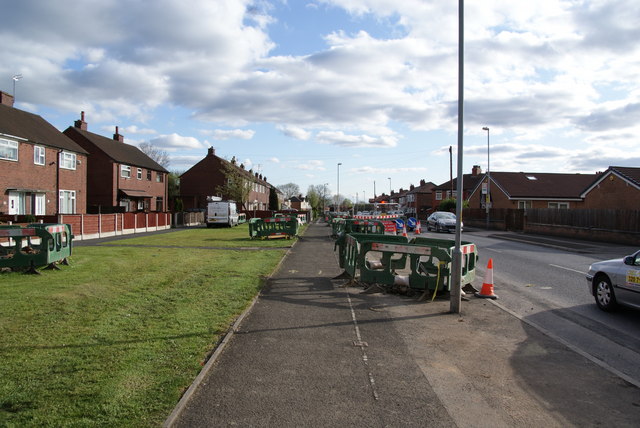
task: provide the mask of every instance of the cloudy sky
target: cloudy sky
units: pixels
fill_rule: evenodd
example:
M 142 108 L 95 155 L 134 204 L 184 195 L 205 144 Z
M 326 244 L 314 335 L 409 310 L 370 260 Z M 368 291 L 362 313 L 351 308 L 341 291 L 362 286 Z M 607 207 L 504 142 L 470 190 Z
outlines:
M 309 185 L 326 185 L 334 194 L 340 170 L 340 193 L 354 200 L 419 184 L 421 179 L 439 184 L 449 179 L 449 147 L 453 145 L 456 172 L 458 73 L 458 3 L 451 0 L 113 0 L 0 0 L 3 20 L 0 32 L 0 90 L 16 94 L 16 107 L 39 114 L 62 131 L 84 112 L 90 131 L 111 137 L 117 125 L 127 144 L 150 142 L 171 154 L 171 171 L 184 171 L 204 157 L 211 145 L 222 158 L 235 157 L 276 185 L 294 182 L 305 192 Z M 465 8 L 464 173 L 477 164 L 487 168 L 487 132 L 481 128 L 490 127 L 491 171 L 563 172 L 592 173 L 612 165 L 640 167 L 640 2 L 636 0 L 466 0 Z

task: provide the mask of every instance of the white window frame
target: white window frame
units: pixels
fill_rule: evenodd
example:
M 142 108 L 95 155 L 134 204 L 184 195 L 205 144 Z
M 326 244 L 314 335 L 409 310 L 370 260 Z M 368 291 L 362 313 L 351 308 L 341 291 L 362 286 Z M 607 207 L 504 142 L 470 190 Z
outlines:
M 59 165 L 61 169 L 75 170 L 76 168 L 77 158 L 75 153 L 68 152 L 63 150 L 59 155 Z
M 142 180 L 143 173 L 142 168 L 137 168 L 137 178 L 138 180 Z
M 569 209 L 569 202 L 549 202 L 548 204 L 548 208 L 553 209 Z
M 76 214 L 76 191 L 72 190 L 59 190 L 59 214 Z
M 121 165 L 120 168 L 120 173 L 121 177 L 126 178 L 131 178 L 131 166 L 127 165 Z
M 163 173 L 161 172 L 156 172 L 156 182 L 157 182 L 161 183 L 165 181 L 164 180 Z
M 441 190 L 437 190 L 435 193 L 435 200 L 440 201 L 442 200 L 442 192 Z
M 532 208 L 532 202 L 527 200 L 519 200 L 518 203 L 518 209 L 528 209 Z
M 0 138 L 0 159 L 12 161 L 18 161 L 19 143 L 16 141 L 9 140 Z M 11 156 L 12 153 L 14 153 L 15 157 Z
M 46 215 L 46 195 L 43 193 L 37 193 L 33 195 L 33 207 L 34 215 Z
M 46 159 L 46 152 L 45 147 L 37 145 L 34 145 L 34 164 L 37 165 L 45 165 Z

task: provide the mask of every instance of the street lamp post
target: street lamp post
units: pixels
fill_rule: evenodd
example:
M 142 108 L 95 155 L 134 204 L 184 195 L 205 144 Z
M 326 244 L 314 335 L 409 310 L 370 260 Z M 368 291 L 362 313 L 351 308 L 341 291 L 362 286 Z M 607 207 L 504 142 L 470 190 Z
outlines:
M 323 188 L 322 207 L 322 215 L 324 219 L 325 211 L 326 191 L 326 185 L 327 187 L 328 183 L 324 183 Z
M 490 222 L 490 180 L 491 182 L 490 173 L 490 131 L 489 127 L 482 127 L 483 130 L 487 131 L 487 184 L 485 204 L 486 208 L 486 227 L 488 231 Z
M 340 165 L 341 167 L 342 163 L 338 163 L 337 166 L 337 190 L 336 201 L 337 211 L 340 211 L 339 205 L 339 200 L 340 196 L 339 189 L 340 169 Z
M 388 195 L 391 195 L 392 190 L 391 183 L 391 179 L 392 178 L 388 177 L 390 189 L 390 194 Z

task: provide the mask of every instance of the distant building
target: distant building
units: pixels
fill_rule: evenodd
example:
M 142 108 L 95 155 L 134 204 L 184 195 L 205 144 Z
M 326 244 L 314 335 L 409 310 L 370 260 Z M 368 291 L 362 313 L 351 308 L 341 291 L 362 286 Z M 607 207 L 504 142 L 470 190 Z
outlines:
M 0 213 L 16 215 L 45 215 L 85 213 L 87 193 L 87 151 L 63 134 L 40 116 L 17 109 L 13 107 L 13 96 L 0 91 L 0 192 Z
M 206 156 L 200 161 L 180 176 L 180 195 L 185 210 L 195 210 L 207 208 L 206 196 L 220 196 L 228 200 L 229 195 L 219 195 L 219 188 L 225 184 L 227 179 L 224 173 L 224 166 L 232 166 L 248 180 L 252 183 L 251 190 L 245 204 L 238 209 L 251 210 L 268 210 L 271 185 L 267 182 L 267 178 L 256 172 L 246 170 L 243 164 L 237 165 L 235 159 L 228 161 L 215 155 L 214 147 L 210 147 Z
M 456 198 L 457 188 L 457 177 L 446 182 L 434 187 L 432 190 L 432 204 L 433 210 L 437 210 L 443 200 L 451 198 Z M 474 165 L 472 168 L 472 174 L 463 174 L 463 200 L 468 200 L 471 194 L 480 182 L 484 176 L 482 175 L 480 166 Z
M 490 172 L 491 182 L 489 190 L 492 209 L 506 208 L 517 209 L 540 208 L 553 208 L 564 209 L 584 207 L 582 192 L 597 179 L 597 174 L 532 173 L 522 172 Z M 486 186 L 487 178 L 485 174 L 472 191 L 469 201 L 469 208 L 485 208 L 486 194 Z
M 63 133 L 89 153 L 87 173 L 87 203 L 89 212 L 138 211 L 167 211 L 168 180 L 167 179 L 168 171 L 135 146 L 124 143 L 124 137 L 119 134 L 117 126 L 112 139 L 88 131 L 83 112 L 80 120 L 75 121 L 74 126 L 67 128 Z

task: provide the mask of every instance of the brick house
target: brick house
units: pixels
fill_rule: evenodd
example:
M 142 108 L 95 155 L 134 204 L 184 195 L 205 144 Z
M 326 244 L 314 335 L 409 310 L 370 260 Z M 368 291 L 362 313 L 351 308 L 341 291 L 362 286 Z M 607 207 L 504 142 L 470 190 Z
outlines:
M 640 168 L 611 166 L 606 171 L 598 175 L 594 182 L 584 189 L 580 196 L 584 202 L 582 208 L 614 209 L 640 210 Z
M 443 200 L 456 197 L 457 187 L 457 177 L 442 184 L 432 188 L 432 200 L 431 205 L 433 210 L 437 210 L 439 205 Z M 463 200 L 468 200 L 484 176 L 482 175 L 480 166 L 474 164 L 471 174 L 463 174 Z
M 419 219 L 425 219 L 433 209 L 433 189 L 437 186 L 431 182 L 427 182 L 423 179 L 417 187 L 412 185 L 407 193 L 407 204 L 406 212 Z
M 17 109 L 13 107 L 13 96 L 0 91 L 0 188 L 2 195 L 0 202 L 0 214 L 27 215 L 82 214 L 86 212 L 87 183 L 86 179 L 87 167 L 87 151 L 71 140 L 40 116 Z
M 67 128 L 63 133 L 75 142 L 89 153 L 87 181 L 87 202 L 88 210 L 93 213 L 106 212 L 156 211 L 163 212 L 167 210 L 168 183 L 167 177 L 168 171 L 135 146 L 124 143 L 124 137 L 118 133 L 118 126 L 112 139 L 94 133 L 88 132 L 83 111 L 80 120 L 75 121 L 74 126 Z
M 251 210 L 269 210 L 269 197 L 271 186 L 261 174 L 245 170 L 244 164 L 236 165 L 235 158 L 229 161 L 216 156 L 214 148 L 210 147 L 206 156 L 200 161 L 180 176 L 180 195 L 185 210 L 197 210 L 207 208 L 206 196 L 220 196 L 227 200 L 229 195 L 219 195 L 218 188 L 223 185 L 227 179 L 224 173 L 225 166 L 233 165 L 244 177 L 252 183 L 251 190 L 244 206 L 239 206 L 238 209 Z
M 491 208 L 523 209 L 530 208 L 553 208 L 564 209 L 585 208 L 582 193 L 598 179 L 598 174 L 533 173 L 520 172 L 491 172 L 490 196 Z M 485 173 L 474 188 L 469 199 L 469 208 L 485 208 L 485 190 L 487 178 Z

